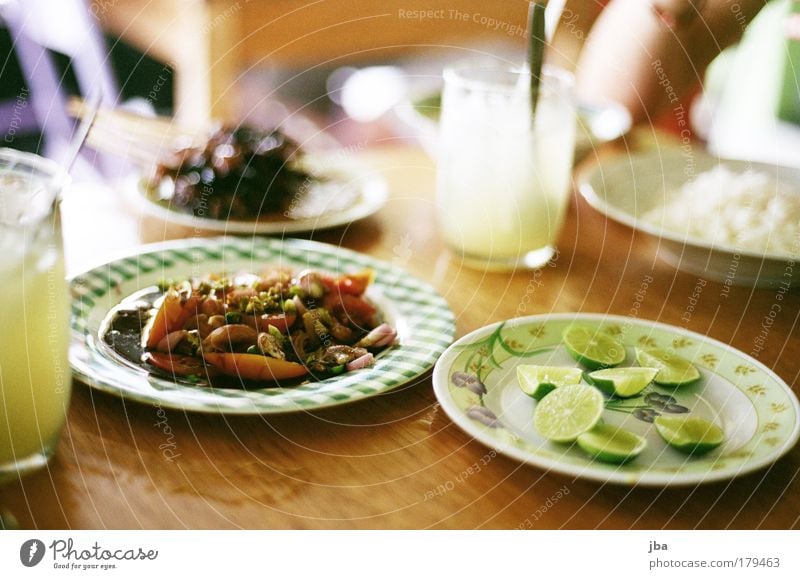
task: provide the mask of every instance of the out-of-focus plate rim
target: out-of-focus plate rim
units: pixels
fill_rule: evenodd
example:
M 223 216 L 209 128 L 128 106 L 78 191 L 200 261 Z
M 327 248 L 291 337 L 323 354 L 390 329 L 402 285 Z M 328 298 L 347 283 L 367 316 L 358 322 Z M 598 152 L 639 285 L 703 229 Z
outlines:
M 680 150 L 670 147 L 657 150 L 627 155 L 616 155 L 601 162 L 579 176 L 579 191 L 589 205 L 601 213 L 625 225 L 654 237 L 681 245 L 690 246 L 728 256 L 738 255 L 758 260 L 767 260 L 784 263 L 792 259 L 791 255 L 766 252 L 760 253 L 738 248 L 716 245 L 705 240 L 684 237 L 677 233 L 654 225 L 610 203 L 603 198 L 591 182 L 592 178 L 613 166 L 647 162 L 652 158 L 662 158 L 666 155 L 680 154 Z M 733 167 L 762 169 L 773 174 L 777 170 L 800 173 L 800 170 L 792 167 L 778 166 L 759 162 L 734 159 L 722 159 L 705 154 L 707 158 Z

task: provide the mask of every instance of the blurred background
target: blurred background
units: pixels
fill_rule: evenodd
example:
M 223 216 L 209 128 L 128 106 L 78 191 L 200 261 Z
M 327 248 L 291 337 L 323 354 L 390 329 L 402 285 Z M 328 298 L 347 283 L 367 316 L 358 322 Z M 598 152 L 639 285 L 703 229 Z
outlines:
M 268 127 L 280 126 L 313 145 L 366 146 L 399 139 L 427 140 L 435 126 L 425 122 L 426 105 L 435 108 L 442 67 L 462 59 L 491 58 L 517 65 L 524 61 L 527 0 L 486 3 L 479 0 L 321 1 L 269 0 L 0 0 L 0 54 L 0 122 L 3 145 L 52 155 L 53 141 L 75 124 L 64 111 L 69 96 L 87 97 L 102 86 L 104 103 L 148 115 L 165 115 L 186 128 L 205 127 L 210 119 Z M 706 138 L 717 153 L 798 164 L 800 155 L 786 149 L 785 142 L 797 144 L 800 120 L 800 24 L 800 1 L 776 0 L 725 4 L 732 34 L 717 38 L 720 50 L 738 35 L 765 4 L 739 45 L 725 51 L 705 73 L 703 67 L 695 68 L 685 107 L 679 116 L 674 110 L 642 117 L 633 110 L 634 119 L 680 133 L 691 108 L 692 138 Z M 566 68 L 579 68 L 578 51 L 595 33 L 591 23 L 608 0 L 552 0 L 548 7 L 548 34 L 559 28 L 549 59 Z M 702 16 L 703 2 L 682 0 Z M 595 77 L 598 100 L 605 99 Z M 645 1 L 626 2 L 641 7 Z M 657 0 L 668 5 L 682 2 Z
M 420 93 L 437 85 L 444 62 L 485 54 L 520 63 L 524 57 L 527 1 L 487 3 L 471 0 L 440 2 L 409 1 L 376 3 L 366 0 L 307 2 L 280 0 L 266 2 L 242 0 L 59 0 L 27 0 L 23 3 L 3 2 L 4 26 L 0 27 L 0 51 L 4 56 L 0 77 L 0 100 L 13 106 L 3 110 L 6 145 L 35 151 L 40 145 L 41 130 L 36 126 L 32 90 L 25 75 L 45 67 L 38 55 L 26 72 L 22 33 L 43 44 L 54 67 L 60 90 L 66 95 L 87 95 L 95 84 L 112 86 L 104 100 L 144 113 L 172 116 L 184 126 L 202 126 L 211 118 L 237 123 L 245 122 L 259 126 L 304 122 L 290 116 L 301 109 L 303 119 L 325 127 L 344 144 L 384 138 L 393 133 L 392 120 L 380 119 L 413 88 Z M 94 78 L 82 83 L 75 61 L 82 58 L 99 65 Z M 57 102 L 50 95 L 39 120 L 55 124 Z

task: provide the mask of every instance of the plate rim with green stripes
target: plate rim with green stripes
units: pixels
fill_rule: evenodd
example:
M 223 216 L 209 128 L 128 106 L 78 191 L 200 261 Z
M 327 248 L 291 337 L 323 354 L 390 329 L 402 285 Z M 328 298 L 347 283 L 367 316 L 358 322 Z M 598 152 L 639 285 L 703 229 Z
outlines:
M 139 402 L 185 411 L 230 414 L 277 414 L 315 410 L 348 403 L 385 393 L 424 375 L 453 340 L 455 333 L 454 315 L 444 299 L 434 288 L 394 264 L 337 246 L 301 239 L 219 237 L 186 239 L 150 244 L 74 276 L 69 281 L 72 295 L 70 361 L 75 378 L 96 389 Z M 185 384 L 154 375 L 139 367 L 124 363 L 103 344 L 98 331 L 109 310 L 136 291 L 156 284 L 159 280 L 215 272 L 258 270 L 269 264 L 282 265 L 297 269 L 313 268 L 336 274 L 372 268 L 376 278 L 366 294 L 383 312 L 388 322 L 399 331 L 396 345 L 380 353 L 372 367 L 319 381 L 284 387 L 279 386 L 254 390 L 225 389 Z

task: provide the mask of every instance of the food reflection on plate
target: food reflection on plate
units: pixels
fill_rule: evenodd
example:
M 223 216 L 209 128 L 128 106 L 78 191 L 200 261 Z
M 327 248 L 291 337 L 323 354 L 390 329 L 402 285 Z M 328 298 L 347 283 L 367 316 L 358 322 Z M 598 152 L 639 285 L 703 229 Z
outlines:
M 364 296 L 373 276 L 370 270 L 334 277 L 312 269 L 296 272 L 283 268 L 272 268 L 259 275 L 243 273 L 229 277 L 214 275 L 165 283 L 138 291 L 109 312 L 101 332 L 104 342 L 127 361 L 164 376 L 193 384 L 211 384 L 217 387 L 260 387 L 310 380 L 319 380 L 372 366 L 378 353 L 393 345 L 397 337 L 396 330 L 383 321 L 383 313 Z

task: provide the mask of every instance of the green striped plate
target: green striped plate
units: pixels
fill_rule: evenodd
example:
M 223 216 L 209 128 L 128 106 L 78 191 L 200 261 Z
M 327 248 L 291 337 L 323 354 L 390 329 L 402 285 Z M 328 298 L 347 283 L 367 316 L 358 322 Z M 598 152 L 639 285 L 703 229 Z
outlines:
M 70 361 L 77 378 L 95 388 L 141 402 L 188 411 L 234 414 L 267 414 L 311 410 L 350 402 L 382 393 L 413 380 L 428 371 L 454 338 L 454 317 L 443 298 L 431 287 L 391 264 L 342 248 L 305 240 L 287 239 L 221 237 L 209 239 L 194 239 L 144 246 L 137 253 L 118 259 L 74 277 L 71 281 L 72 303 Z M 101 323 L 111 309 L 126 297 L 163 279 L 174 279 L 212 272 L 258 271 L 268 264 L 300 269 L 311 268 L 338 274 L 372 268 L 377 276 L 367 295 L 381 310 L 390 324 L 400 332 L 397 345 L 381 353 L 372 367 L 325 380 L 288 387 L 275 387 L 256 390 L 223 389 L 182 384 L 149 374 L 143 369 L 121 362 L 103 343 L 99 336 Z

